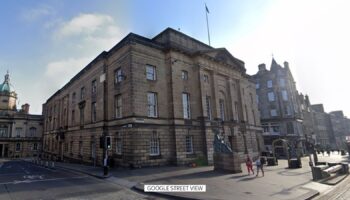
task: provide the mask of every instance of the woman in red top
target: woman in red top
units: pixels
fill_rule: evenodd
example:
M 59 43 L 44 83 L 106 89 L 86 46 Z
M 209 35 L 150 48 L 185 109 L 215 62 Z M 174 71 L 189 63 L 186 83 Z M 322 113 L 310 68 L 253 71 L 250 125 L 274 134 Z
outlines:
M 252 171 L 252 174 L 254 174 L 253 165 L 252 161 L 249 156 L 250 155 L 247 155 L 246 162 L 247 169 L 248 171 L 248 175 L 250 175 L 250 171 Z

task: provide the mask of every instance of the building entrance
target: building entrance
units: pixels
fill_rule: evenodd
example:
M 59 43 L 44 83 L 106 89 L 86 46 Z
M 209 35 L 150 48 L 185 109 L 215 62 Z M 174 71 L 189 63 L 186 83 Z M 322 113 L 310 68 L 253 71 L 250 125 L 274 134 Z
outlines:
M 8 144 L 5 144 L 4 147 L 4 155 L 3 153 L 4 157 L 8 157 Z
M 3 157 L 3 146 L 5 145 L 1 144 L 0 145 L 0 157 Z

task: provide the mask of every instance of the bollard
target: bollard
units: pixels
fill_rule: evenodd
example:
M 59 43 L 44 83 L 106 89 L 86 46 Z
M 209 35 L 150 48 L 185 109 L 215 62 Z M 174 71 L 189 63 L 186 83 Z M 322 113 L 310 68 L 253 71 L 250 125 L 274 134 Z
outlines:
M 49 166 L 49 161 L 46 161 L 45 163 L 45 167 L 48 168 Z
M 55 167 L 55 162 L 53 161 L 52 160 L 51 167 L 52 168 L 54 169 Z

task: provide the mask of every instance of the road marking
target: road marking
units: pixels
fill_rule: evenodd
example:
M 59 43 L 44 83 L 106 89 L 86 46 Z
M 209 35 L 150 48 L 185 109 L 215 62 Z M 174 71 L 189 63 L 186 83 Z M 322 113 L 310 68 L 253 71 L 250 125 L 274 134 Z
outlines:
M 0 183 L 0 185 L 16 184 L 25 183 L 43 182 L 51 181 L 62 180 L 76 179 L 80 179 L 90 177 L 88 176 L 82 176 L 80 177 L 61 178 L 55 178 L 51 179 L 37 180 L 30 180 L 26 179 L 28 180 L 18 181 L 16 180 L 12 182 L 4 182 Z
M 42 180 L 43 179 L 43 175 L 26 175 L 22 177 L 25 179 L 29 179 L 33 180 L 34 179 L 41 179 Z

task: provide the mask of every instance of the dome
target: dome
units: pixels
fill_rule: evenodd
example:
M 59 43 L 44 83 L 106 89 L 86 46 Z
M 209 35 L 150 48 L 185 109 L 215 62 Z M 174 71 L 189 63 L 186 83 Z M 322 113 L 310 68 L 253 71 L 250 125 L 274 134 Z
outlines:
M 10 83 L 9 74 L 8 72 L 5 76 L 5 79 L 3 83 L 1 84 L 0 85 L 0 92 L 9 93 L 14 92 L 14 89 L 12 85 Z

